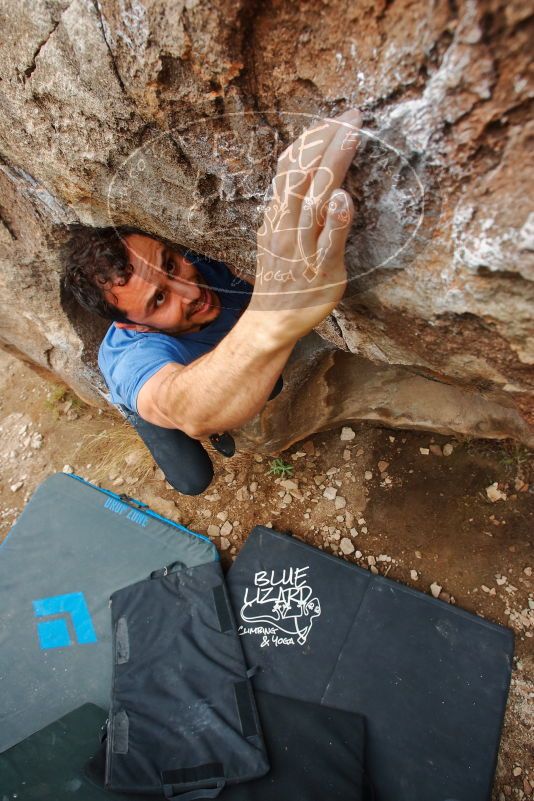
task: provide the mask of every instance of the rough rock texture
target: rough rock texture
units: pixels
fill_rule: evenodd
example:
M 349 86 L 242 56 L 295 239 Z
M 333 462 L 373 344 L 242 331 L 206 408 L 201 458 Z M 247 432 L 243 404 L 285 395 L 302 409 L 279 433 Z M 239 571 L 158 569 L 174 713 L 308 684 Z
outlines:
M 318 332 L 330 343 L 317 347 L 314 376 L 306 376 L 306 393 L 317 402 L 287 435 L 287 409 L 300 409 L 301 380 L 287 380 L 285 392 L 245 429 L 242 441 L 258 449 L 279 448 L 314 429 L 360 418 L 481 436 L 511 436 L 531 442 L 534 413 L 533 329 L 534 217 L 531 204 L 533 123 L 528 119 L 533 90 L 529 72 L 531 29 L 527 3 L 481 2 L 331 0 L 247 2 L 241 0 L 42 0 L 16 5 L 0 0 L 2 35 L 0 39 L 0 340 L 66 380 L 84 397 L 99 403 L 101 386 L 94 362 L 95 346 L 104 330 L 60 297 L 57 248 L 70 221 L 96 225 L 133 224 L 254 273 L 255 234 L 278 153 L 311 121 L 309 115 L 332 115 L 354 104 L 363 109 L 365 134 L 346 183 L 359 206 L 346 256 L 351 281 L 344 301 Z M 287 376 L 300 374 L 294 358 Z M 303 360 L 300 375 L 310 366 Z
M 316 334 L 311 334 L 299 343 L 284 373 L 284 380 L 291 386 L 292 392 L 283 392 L 265 406 L 261 413 L 235 434 L 237 445 L 242 450 L 256 451 L 274 455 L 315 432 L 341 425 L 346 422 L 364 420 L 402 429 L 427 430 L 460 437 L 501 438 L 505 435 L 529 442 L 531 433 L 510 399 L 505 403 L 491 392 L 482 392 L 427 378 L 401 367 L 379 364 L 319 341 Z

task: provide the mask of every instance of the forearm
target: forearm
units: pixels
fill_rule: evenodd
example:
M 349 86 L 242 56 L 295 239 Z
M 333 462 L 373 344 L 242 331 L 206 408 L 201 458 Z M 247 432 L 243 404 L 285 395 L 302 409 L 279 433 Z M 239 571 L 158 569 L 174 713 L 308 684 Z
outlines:
M 176 375 L 170 376 L 161 388 L 158 404 L 167 417 L 178 421 L 187 418 L 191 433 L 198 437 L 240 427 L 259 412 L 266 402 L 296 342 L 271 336 L 260 323 L 261 313 L 245 312 L 230 332 L 213 350 L 188 365 Z

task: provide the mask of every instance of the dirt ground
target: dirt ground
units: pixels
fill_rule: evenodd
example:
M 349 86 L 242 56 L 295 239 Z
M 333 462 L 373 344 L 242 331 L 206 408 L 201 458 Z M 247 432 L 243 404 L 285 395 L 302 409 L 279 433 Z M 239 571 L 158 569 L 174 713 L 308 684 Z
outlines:
M 293 473 L 280 478 L 270 472 L 271 458 L 239 454 L 229 460 L 212 451 L 216 477 L 205 493 L 195 498 L 180 495 L 168 487 L 133 431 L 112 413 L 102 413 L 85 406 L 61 386 L 48 382 L 19 361 L 0 351 L 0 541 L 4 538 L 34 489 L 49 475 L 65 468 L 114 491 L 127 493 L 150 504 L 157 511 L 211 537 L 222 551 L 223 563 L 228 565 L 255 524 L 271 525 L 369 569 L 426 592 L 441 590 L 441 599 L 513 629 L 516 643 L 513 675 L 497 770 L 493 800 L 534 799 L 534 600 L 532 535 L 534 518 L 534 464 L 532 455 L 513 443 L 464 442 L 429 434 L 352 425 L 353 438 L 343 442 L 340 429 L 321 433 L 280 455 Z M 449 456 L 442 453 L 445 445 L 453 446 Z

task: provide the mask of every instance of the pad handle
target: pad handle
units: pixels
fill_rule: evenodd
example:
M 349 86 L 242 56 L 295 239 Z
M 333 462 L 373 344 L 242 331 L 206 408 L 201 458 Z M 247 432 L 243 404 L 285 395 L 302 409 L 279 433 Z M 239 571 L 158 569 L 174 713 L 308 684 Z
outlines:
M 226 785 L 226 781 L 222 779 L 217 782 L 217 787 L 210 789 L 202 789 L 190 790 L 183 792 L 174 793 L 173 785 L 163 785 L 163 790 L 165 797 L 169 801 L 174 801 L 175 798 L 178 801 L 194 801 L 194 799 L 213 799 L 218 797 Z

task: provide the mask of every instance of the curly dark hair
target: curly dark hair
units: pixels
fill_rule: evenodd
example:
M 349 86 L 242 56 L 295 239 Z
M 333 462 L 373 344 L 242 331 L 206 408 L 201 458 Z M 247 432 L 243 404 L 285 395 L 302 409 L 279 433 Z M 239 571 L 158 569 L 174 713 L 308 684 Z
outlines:
M 122 237 L 129 233 L 145 233 L 136 229 L 96 228 L 80 225 L 70 227 L 70 237 L 62 247 L 60 253 L 63 270 L 62 284 L 65 290 L 76 299 L 79 304 L 90 312 L 112 321 L 129 322 L 128 318 L 115 306 L 109 303 L 104 296 L 104 289 L 110 289 L 115 285 L 126 285 L 132 273 L 132 267 L 129 263 L 125 246 Z

